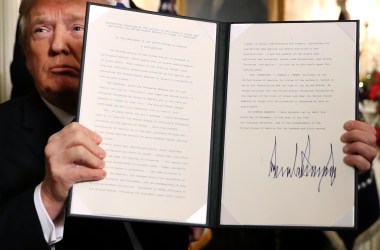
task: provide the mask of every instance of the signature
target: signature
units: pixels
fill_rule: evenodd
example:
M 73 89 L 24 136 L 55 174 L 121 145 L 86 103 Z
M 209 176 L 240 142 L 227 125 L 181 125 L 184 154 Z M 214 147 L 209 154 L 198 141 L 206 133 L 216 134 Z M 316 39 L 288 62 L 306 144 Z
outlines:
M 319 178 L 318 189 L 319 193 L 321 189 L 321 185 L 323 178 L 330 177 L 330 185 L 333 186 L 337 174 L 337 170 L 334 164 L 334 157 L 332 144 L 330 142 L 330 153 L 327 160 L 325 165 L 321 166 L 318 166 L 310 162 L 311 150 L 311 140 L 308 134 L 307 142 L 304 151 L 299 151 L 298 145 L 296 142 L 295 148 L 295 152 L 294 161 L 292 166 L 280 166 L 277 162 L 277 142 L 275 136 L 274 146 L 269 166 L 269 172 L 268 177 L 273 176 L 273 179 L 282 178 Z

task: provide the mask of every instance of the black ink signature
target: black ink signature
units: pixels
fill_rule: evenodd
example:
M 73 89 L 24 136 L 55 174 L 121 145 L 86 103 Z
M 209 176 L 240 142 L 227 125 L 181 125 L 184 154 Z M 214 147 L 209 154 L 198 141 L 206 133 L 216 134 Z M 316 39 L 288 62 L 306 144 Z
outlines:
M 334 164 L 334 157 L 332 144 L 330 142 L 330 154 L 326 163 L 324 166 L 320 166 L 314 165 L 310 162 L 311 148 L 311 140 L 308 134 L 307 143 L 304 151 L 299 152 L 298 148 L 298 144 L 296 142 L 295 149 L 295 155 L 294 159 L 293 166 L 283 166 L 277 165 L 277 142 L 275 136 L 274 146 L 269 166 L 269 171 L 268 178 L 273 174 L 273 179 L 282 178 L 320 178 L 318 186 L 318 192 L 320 192 L 322 179 L 329 176 L 330 178 L 330 185 L 333 186 L 337 174 L 337 170 Z M 297 156 L 300 155 L 300 157 Z

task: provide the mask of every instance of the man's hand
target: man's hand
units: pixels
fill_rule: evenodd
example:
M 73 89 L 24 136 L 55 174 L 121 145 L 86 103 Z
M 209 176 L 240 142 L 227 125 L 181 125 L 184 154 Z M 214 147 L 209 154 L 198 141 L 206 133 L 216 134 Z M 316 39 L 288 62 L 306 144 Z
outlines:
M 376 131 L 373 127 L 366 123 L 359 121 L 351 121 L 347 121 L 344 125 L 344 129 L 348 132 L 345 132 L 341 137 L 342 142 L 346 143 L 342 151 L 347 154 L 344 158 L 344 162 L 349 165 L 355 167 L 359 170 L 359 173 L 363 173 L 371 169 L 371 165 L 373 160 L 376 156 L 377 152 L 376 143 Z
M 101 137 L 84 126 L 74 122 L 68 125 L 60 131 L 54 134 L 49 139 L 45 151 L 45 178 L 42 184 L 41 193 L 42 201 L 50 217 L 54 221 L 62 212 L 71 187 L 76 183 L 86 181 L 102 180 L 106 175 L 104 159 L 106 155 L 105 151 L 100 147 Z
M 191 242 L 199 240 L 204 232 L 205 228 L 203 227 L 191 227 L 189 238 L 190 243 Z

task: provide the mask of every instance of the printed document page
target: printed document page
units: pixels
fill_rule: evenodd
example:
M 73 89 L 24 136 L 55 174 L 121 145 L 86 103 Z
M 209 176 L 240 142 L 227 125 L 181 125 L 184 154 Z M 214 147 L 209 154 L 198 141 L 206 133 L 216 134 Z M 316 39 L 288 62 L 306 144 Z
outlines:
M 76 214 L 112 217 L 205 224 L 207 208 L 214 78 L 216 27 L 215 23 L 165 17 L 94 5 L 90 5 L 84 59 L 79 122 L 100 134 L 103 139 L 101 146 L 107 151 L 106 164 L 107 176 L 103 181 L 81 183 L 74 186 L 72 193 L 71 213 Z
M 242 24 L 232 25 L 231 29 L 226 121 L 221 224 L 244 225 L 322 226 L 354 227 L 355 199 L 355 170 L 343 163 L 343 145 L 339 138 L 344 132 L 343 125 L 345 121 L 355 119 L 357 66 L 356 38 L 356 22 L 312 22 L 310 23 L 286 23 Z

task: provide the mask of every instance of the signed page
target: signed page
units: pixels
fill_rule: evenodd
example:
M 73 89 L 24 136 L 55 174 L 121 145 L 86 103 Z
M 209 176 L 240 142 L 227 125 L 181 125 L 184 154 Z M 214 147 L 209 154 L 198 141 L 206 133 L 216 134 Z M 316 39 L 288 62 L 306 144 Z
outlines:
M 238 24 L 231 26 L 226 117 L 223 185 L 222 192 L 221 224 L 234 225 L 263 225 L 339 227 L 354 227 L 355 219 L 355 170 L 344 164 L 340 136 L 344 133 L 343 126 L 344 122 L 355 118 L 356 107 L 357 51 L 357 22 L 321 22 L 303 23 L 292 23 Z
M 100 134 L 103 139 L 101 145 L 107 153 L 106 162 L 107 177 L 103 181 L 81 183 L 74 186 L 71 193 L 70 214 L 75 215 L 112 217 L 126 219 L 165 221 L 206 225 L 209 172 L 213 95 L 216 36 L 216 24 L 212 22 L 205 22 L 145 13 L 90 4 L 88 9 L 85 46 L 84 50 L 79 115 L 79 122 Z

